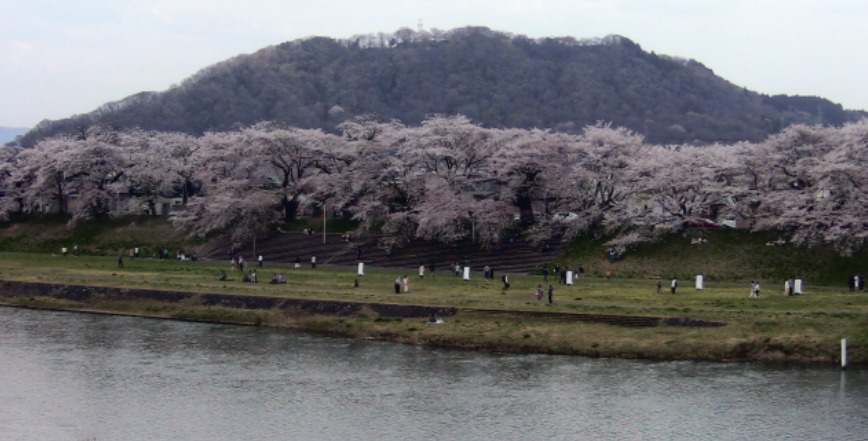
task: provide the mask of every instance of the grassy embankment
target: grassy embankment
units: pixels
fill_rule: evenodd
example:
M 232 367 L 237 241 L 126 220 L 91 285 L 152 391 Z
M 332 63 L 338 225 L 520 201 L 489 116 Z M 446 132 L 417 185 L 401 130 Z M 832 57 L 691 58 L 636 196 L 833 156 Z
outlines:
M 363 338 L 374 338 L 408 343 L 522 352 L 542 352 L 599 356 L 663 359 L 753 360 L 836 363 L 840 338 L 849 339 L 851 363 L 868 363 L 868 293 L 850 293 L 842 286 L 819 286 L 808 282 L 804 296 L 790 297 L 782 296 L 782 283 L 765 283 L 761 300 L 748 300 L 747 279 L 757 276 L 778 276 L 774 265 L 754 266 L 747 278 L 723 276 L 729 271 L 736 276 L 760 251 L 731 254 L 716 265 L 726 271 L 697 271 L 694 265 L 709 266 L 715 263 L 714 238 L 706 245 L 704 261 L 692 255 L 698 247 L 684 246 L 677 240 L 636 251 L 621 262 L 609 263 L 596 251 L 585 254 L 582 247 L 591 247 L 582 241 L 558 260 L 567 263 L 583 262 L 593 275 L 612 268 L 615 278 L 587 277 L 573 287 L 555 286 L 555 305 L 537 303 L 532 293 L 542 277 L 512 275 L 512 288 L 505 292 L 498 281 L 488 281 L 477 275 L 468 282 L 442 272 L 421 280 L 412 274 L 411 293 L 394 295 L 391 281 L 404 273 L 394 270 L 369 270 L 358 288 L 353 288 L 354 270 L 337 268 L 301 269 L 267 267 L 260 271 L 260 281 L 279 270 L 289 277 L 286 285 L 240 283 L 240 273 L 229 273 L 236 280 L 221 282 L 214 277 L 218 270 L 229 268 L 224 262 L 184 262 L 126 258 L 124 269 L 117 268 L 116 250 L 136 244 L 146 249 L 190 247 L 170 229 L 141 222 L 132 229 L 128 223 L 93 230 L 89 237 L 66 235 L 46 227 L 22 237 L 23 226 L 5 227 L 3 245 L 30 242 L 42 253 L 0 253 L 0 279 L 63 284 L 109 286 L 175 291 L 211 292 L 344 301 L 456 306 L 461 311 L 441 325 L 427 325 L 424 319 L 394 319 L 378 317 L 338 317 L 301 314 L 291 311 L 234 310 L 184 303 L 94 301 L 86 305 L 49 298 L 17 299 L 12 302 L 22 306 L 92 310 L 175 318 L 284 326 Z M 629 328 L 528 315 L 526 311 L 540 311 L 692 318 L 727 323 L 725 327 L 707 328 L 671 327 Z M 693 289 L 691 280 L 685 280 L 677 295 L 655 295 L 655 280 L 646 276 L 654 274 L 706 272 L 710 279 L 704 292 Z M 100 252 L 114 256 L 63 257 L 51 252 L 75 241 L 89 252 Z M 483 313 L 480 309 L 503 309 L 503 314 Z M 815 260 L 814 267 L 830 266 L 825 261 Z M 667 258 L 654 258 L 652 252 L 668 254 Z M 18 227 L 18 239 L 8 232 Z

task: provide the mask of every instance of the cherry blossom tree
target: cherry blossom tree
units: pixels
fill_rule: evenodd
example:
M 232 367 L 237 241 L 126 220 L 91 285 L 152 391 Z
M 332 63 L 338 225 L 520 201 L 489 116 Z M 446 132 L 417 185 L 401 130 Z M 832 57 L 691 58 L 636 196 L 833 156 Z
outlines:
M 32 150 L 24 150 L 20 148 L 7 146 L 0 149 L 0 187 L 5 193 L 0 199 L 0 219 L 8 219 L 10 213 L 22 213 L 26 211 L 26 201 L 23 195 L 35 179 L 35 171 L 27 157 Z
M 193 235 L 202 237 L 214 232 L 227 232 L 232 240 L 239 243 L 264 232 L 279 210 L 279 205 L 268 192 L 261 190 L 274 186 L 267 174 L 263 173 L 261 158 L 250 154 L 241 132 L 224 132 L 220 133 L 206 133 L 199 142 L 204 153 L 202 157 L 202 167 L 204 176 L 203 187 L 200 193 L 191 197 L 185 207 L 172 213 L 171 218 L 175 225 L 188 231 Z
M 544 222 L 532 229 L 532 235 L 539 241 L 557 237 L 567 240 L 594 230 L 607 230 L 611 233 L 625 234 L 635 227 L 632 209 L 641 194 L 639 185 L 640 179 L 639 166 L 648 160 L 642 137 L 626 129 L 613 128 L 603 123 L 586 127 L 580 136 L 564 139 L 556 143 L 553 154 L 559 159 L 550 168 L 544 199 L 550 211 L 556 213 L 567 213 L 567 218 L 547 216 Z
M 477 201 L 491 196 L 492 158 L 497 155 L 501 140 L 497 131 L 483 129 L 462 116 L 449 117 L 438 115 L 428 119 L 417 129 L 405 129 L 402 138 L 410 141 L 401 143 L 397 153 L 404 161 L 403 165 L 408 172 L 403 179 L 418 201 L 413 208 L 412 217 L 418 228 L 416 235 L 421 238 L 452 242 L 473 236 L 486 243 L 496 240 L 496 236 L 474 234 L 473 225 L 483 213 L 479 209 Z
M 306 193 L 305 178 L 318 172 L 317 162 L 321 157 L 322 145 L 330 142 L 337 143 L 339 140 L 318 130 L 298 129 L 283 129 L 271 123 L 260 123 L 243 131 L 242 137 L 245 144 L 247 157 L 265 161 L 270 166 L 261 170 L 269 175 L 276 185 L 274 189 L 278 194 L 279 202 L 283 210 L 284 221 L 289 222 L 296 218 L 302 195 Z
M 176 225 L 198 235 L 227 231 L 237 242 L 263 234 L 271 227 L 330 206 L 357 221 L 359 233 L 376 234 L 384 247 L 396 246 L 414 238 L 452 242 L 470 238 L 486 246 L 499 242 L 506 231 L 519 231 L 532 241 L 567 240 L 592 231 L 605 233 L 614 238 L 607 244 L 619 252 L 641 242 L 656 240 L 694 219 L 730 217 L 748 220 L 753 230 L 777 230 L 798 245 L 832 244 L 845 254 L 868 243 L 868 119 L 839 128 L 796 125 L 762 142 L 704 146 L 647 146 L 640 135 L 604 124 L 586 127 L 580 136 L 540 130 L 492 129 L 479 126 L 462 116 L 432 116 L 415 128 L 369 115 L 349 119 L 339 126 L 340 135 L 262 123 L 241 130 L 196 136 L 135 130 L 118 132 L 101 125 L 71 135 L 45 139 L 32 148 L 0 150 L 0 184 L 6 193 L 0 200 L 0 216 L 52 210 L 71 217 L 71 223 L 92 217 L 157 211 L 155 206 L 166 197 L 180 195 L 182 206 L 171 215 Z
M 865 205 L 866 173 L 866 122 L 862 121 L 840 129 L 799 125 L 790 127 L 760 145 L 757 150 L 758 163 L 762 164 L 763 184 L 758 190 L 752 213 L 755 230 L 777 229 L 786 232 L 793 243 L 805 245 L 824 243 L 834 244 L 844 254 L 865 243 L 866 233 Z

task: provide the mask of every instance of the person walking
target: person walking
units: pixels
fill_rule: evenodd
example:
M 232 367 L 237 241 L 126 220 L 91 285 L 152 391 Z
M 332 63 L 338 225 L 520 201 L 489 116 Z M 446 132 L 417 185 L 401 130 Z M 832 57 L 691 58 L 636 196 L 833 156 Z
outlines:
M 760 286 L 759 282 L 755 281 L 751 281 L 751 291 L 749 297 L 750 298 L 754 299 L 758 299 L 760 295 Z

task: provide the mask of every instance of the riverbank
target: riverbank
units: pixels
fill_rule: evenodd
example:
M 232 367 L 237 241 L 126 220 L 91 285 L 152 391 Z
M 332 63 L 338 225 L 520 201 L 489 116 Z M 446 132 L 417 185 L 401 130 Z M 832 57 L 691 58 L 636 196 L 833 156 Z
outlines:
M 541 276 L 511 276 L 511 287 L 506 291 L 499 281 L 485 279 L 474 272 L 471 281 L 441 273 L 423 278 L 412 276 L 410 293 L 393 294 L 394 270 L 372 268 L 362 277 L 349 268 L 306 268 L 266 267 L 258 271 L 266 275 L 279 272 L 286 276 L 287 284 L 244 283 L 237 280 L 219 281 L 213 275 L 227 268 L 223 264 L 129 259 L 124 268 L 118 268 L 115 259 L 0 253 L 0 301 L 9 306 L 140 315 L 152 317 L 292 328 L 357 338 L 383 340 L 409 344 L 519 353 L 545 353 L 606 357 L 681 360 L 764 361 L 837 365 L 840 338 L 848 338 L 850 364 L 868 362 L 868 294 L 852 293 L 833 287 L 807 287 L 803 296 L 788 297 L 768 287 L 760 300 L 749 300 L 742 284 L 713 283 L 701 291 L 683 288 L 675 295 L 655 293 L 656 280 L 584 278 L 572 287 L 553 283 L 554 304 L 535 300 L 535 287 L 544 283 Z M 429 325 L 431 312 L 443 322 Z

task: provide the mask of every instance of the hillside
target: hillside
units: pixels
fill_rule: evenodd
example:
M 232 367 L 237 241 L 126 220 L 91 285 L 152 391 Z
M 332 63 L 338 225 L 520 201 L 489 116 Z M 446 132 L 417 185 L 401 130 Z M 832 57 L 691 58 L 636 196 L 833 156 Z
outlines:
M 536 40 L 480 28 L 462 28 L 434 35 L 404 28 L 393 35 L 363 36 L 345 40 L 318 37 L 288 42 L 212 65 L 165 92 L 143 92 L 105 105 L 90 113 L 56 121 L 44 121 L 20 141 L 27 147 L 42 138 L 99 123 L 128 127 L 201 134 L 207 131 L 226 131 L 269 119 L 297 127 L 331 130 L 351 116 L 373 113 L 413 125 L 432 114 L 462 114 L 487 127 L 546 128 L 573 133 L 601 120 L 644 134 L 650 143 L 670 143 L 759 140 L 795 122 L 838 125 L 864 117 L 866 112 L 846 111 L 839 105 L 818 97 L 767 96 L 731 84 L 697 61 L 648 53 L 631 40 L 616 36 L 582 42 L 569 37 Z
M 306 236 L 299 233 L 305 221 L 299 221 L 297 228 L 257 240 L 257 254 L 264 254 L 270 265 L 289 265 L 299 256 L 305 264 L 313 254 L 322 265 L 355 266 L 355 248 L 364 247 L 364 260 L 374 267 L 402 268 L 411 271 L 421 263 L 437 262 L 438 271 L 445 271 L 453 261 L 468 259 L 478 272 L 486 264 L 516 273 L 530 272 L 545 266 L 552 270 L 555 264 L 576 269 L 581 264 L 590 276 L 601 277 L 609 270 L 615 277 L 640 279 L 677 277 L 688 281 L 697 274 L 704 274 L 707 280 L 745 282 L 757 278 L 772 285 L 791 277 L 802 277 L 807 283 L 845 287 L 848 275 L 868 272 L 868 249 L 857 250 L 851 257 L 842 257 L 830 247 L 800 248 L 788 244 L 772 246 L 766 244 L 777 239 L 776 232 L 751 233 L 741 230 L 692 230 L 670 236 L 658 243 L 645 245 L 628 252 L 617 261 L 609 262 L 604 238 L 595 240 L 586 236 L 580 237 L 563 249 L 560 245 L 543 251 L 520 242 L 504 244 L 499 250 L 484 250 L 467 243 L 452 245 L 414 243 L 403 249 L 394 249 L 389 253 L 364 240 L 348 243 L 342 242 L 340 232 L 333 233 L 327 244 L 323 244 L 319 235 Z M 188 254 L 196 253 L 206 259 L 229 260 L 226 250 L 227 240 L 216 237 L 204 242 L 191 240 L 173 228 L 164 217 L 134 217 L 81 223 L 74 229 L 67 228 L 65 220 L 59 216 L 37 217 L 0 223 L 0 252 L 21 252 L 58 253 L 61 248 L 77 245 L 83 254 L 116 256 L 118 252 L 127 252 L 134 247 L 141 247 L 143 257 L 152 257 L 165 247 L 173 253 L 182 250 Z M 252 261 L 253 251 L 250 243 L 235 251 Z M 690 243 L 698 236 L 707 240 L 700 246 Z

